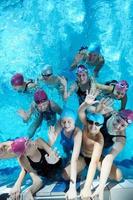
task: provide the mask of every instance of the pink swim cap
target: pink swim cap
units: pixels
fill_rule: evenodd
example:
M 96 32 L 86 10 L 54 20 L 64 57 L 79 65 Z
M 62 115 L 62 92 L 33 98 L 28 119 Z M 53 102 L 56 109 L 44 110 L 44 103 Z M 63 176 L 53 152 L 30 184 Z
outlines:
M 18 73 L 14 75 L 13 76 L 11 79 L 11 84 L 14 86 L 19 86 L 23 85 L 24 81 L 24 78 L 22 74 Z
M 126 92 L 129 86 L 127 82 L 128 81 L 123 80 L 121 82 L 120 80 L 117 84 L 116 82 L 115 88 L 117 91 Z
M 121 110 L 118 114 L 119 116 L 123 118 L 126 122 L 130 124 L 131 123 L 133 122 L 133 111 L 128 109 L 124 110 Z
M 48 99 L 47 94 L 42 90 L 41 89 L 37 90 L 34 94 L 34 100 L 36 104 L 37 104 L 47 101 Z
M 21 137 L 23 138 L 19 138 L 13 141 L 11 145 L 11 150 L 15 153 L 19 155 L 21 155 L 25 152 L 26 146 L 26 142 L 29 140 L 27 138 Z

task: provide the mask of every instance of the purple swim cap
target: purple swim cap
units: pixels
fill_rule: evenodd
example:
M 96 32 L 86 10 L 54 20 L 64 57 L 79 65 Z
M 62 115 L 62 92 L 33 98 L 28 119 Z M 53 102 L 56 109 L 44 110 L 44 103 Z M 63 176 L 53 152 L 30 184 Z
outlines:
M 124 110 L 121 110 L 118 114 L 119 116 L 123 118 L 126 122 L 130 124 L 131 123 L 133 122 L 133 111 L 128 109 Z
M 77 74 L 81 74 L 83 72 L 88 72 L 87 68 L 83 65 L 79 65 L 76 72 Z
M 123 80 L 121 82 L 120 80 L 117 84 L 116 82 L 115 89 L 118 91 L 120 91 L 125 93 L 127 90 L 129 86 L 127 82 L 128 81 Z
M 19 86 L 23 85 L 24 81 L 24 78 L 22 74 L 18 73 L 14 75 L 13 75 L 11 79 L 11 82 L 12 86 Z
M 41 89 L 37 90 L 34 94 L 34 100 L 36 104 L 37 104 L 47 101 L 48 99 L 47 94 L 42 90 Z
M 11 145 L 11 150 L 15 153 L 19 155 L 21 155 L 25 152 L 26 146 L 26 142 L 29 140 L 27 138 L 21 137 L 23 138 L 19 138 L 13 141 Z

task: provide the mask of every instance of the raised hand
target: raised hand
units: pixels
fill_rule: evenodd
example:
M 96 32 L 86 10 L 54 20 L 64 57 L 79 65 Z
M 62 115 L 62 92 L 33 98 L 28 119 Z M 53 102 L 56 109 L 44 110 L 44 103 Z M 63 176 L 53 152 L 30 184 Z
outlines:
M 113 103 L 113 99 L 109 98 L 102 98 L 96 108 L 96 112 L 100 112 L 102 114 L 107 114 L 113 111 L 113 106 L 112 108 Z
M 53 145 L 57 137 L 55 131 L 55 127 L 54 126 L 50 126 L 49 128 L 48 135 L 50 145 Z
M 58 162 L 60 158 L 59 154 L 59 150 L 58 152 L 56 147 L 54 150 L 53 149 L 49 155 L 47 154 L 46 153 L 45 158 L 47 162 L 47 163 L 52 164 L 54 164 Z
M 91 90 L 89 93 L 88 90 L 86 90 L 86 94 L 85 103 L 89 104 L 87 105 L 92 105 L 99 102 L 100 101 L 95 100 L 95 99 L 99 93 L 99 91 L 97 90 Z

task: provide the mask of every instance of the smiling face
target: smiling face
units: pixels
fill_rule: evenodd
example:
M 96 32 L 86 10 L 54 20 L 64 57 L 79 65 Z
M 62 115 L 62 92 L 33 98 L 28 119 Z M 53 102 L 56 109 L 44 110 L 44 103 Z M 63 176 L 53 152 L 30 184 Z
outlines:
M 117 90 L 118 89 L 114 89 L 113 94 L 116 99 L 121 99 L 125 96 L 125 92 Z
M 81 84 L 83 84 L 87 83 L 88 79 L 88 73 L 84 71 L 78 74 L 78 80 L 79 80 Z
M 115 115 L 113 119 L 112 126 L 114 131 L 120 131 L 120 132 L 124 130 L 125 130 L 125 129 L 128 125 L 128 124 L 123 118 L 118 115 L 116 115 L 116 117 Z
M 49 103 L 49 101 L 45 101 L 43 102 L 42 102 L 38 104 L 36 104 L 37 106 L 38 111 L 41 112 L 45 112 L 47 110 Z
M 73 131 L 75 127 L 75 123 L 73 119 L 69 117 L 66 117 L 61 120 L 61 124 L 62 128 L 66 131 L 64 132 L 69 132 Z
M 99 124 L 98 122 L 95 122 L 91 120 L 87 120 L 88 123 L 88 127 L 89 133 L 95 135 L 99 133 L 100 129 L 101 128 L 103 124 Z

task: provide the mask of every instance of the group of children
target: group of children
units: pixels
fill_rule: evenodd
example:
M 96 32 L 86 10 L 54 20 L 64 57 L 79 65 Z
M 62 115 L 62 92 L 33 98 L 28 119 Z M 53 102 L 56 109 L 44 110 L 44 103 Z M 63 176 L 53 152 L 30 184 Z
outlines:
M 104 58 L 101 54 L 99 45 L 88 53 L 87 47 L 81 47 L 78 52 L 71 66 L 70 71 L 75 69 L 77 78 L 72 84 L 69 89 L 68 87 L 67 78 L 53 74 L 53 68 L 49 65 L 45 65 L 39 78 L 35 81 L 31 80 L 25 82 L 23 75 L 18 73 L 14 75 L 11 80 L 11 84 L 16 91 L 27 93 L 34 88 L 34 100 L 27 112 L 22 109 L 18 111 L 24 122 L 26 122 L 34 115 L 34 119 L 28 129 L 27 137 L 18 138 L 12 141 L 4 142 L 0 144 L 0 158 L 10 158 L 17 157 L 21 167 L 21 171 L 17 181 L 12 189 L 10 194 L 12 199 L 16 200 L 20 197 L 22 181 L 27 173 L 29 173 L 33 181 L 32 185 L 25 192 L 26 199 L 30 200 L 34 199 L 33 196 L 43 185 L 43 178 L 55 180 L 60 178 L 69 181 L 69 188 L 66 194 L 66 198 L 70 200 L 77 198 L 76 183 L 78 176 L 87 165 L 88 171 L 86 177 L 84 187 L 80 192 L 80 196 L 82 200 L 93 199 L 97 196 L 100 200 L 104 200 L 104 189 L 108 178 L 114 179 L 118 181 L 122 179 L 122 171 L 114 165 L 113 162 L 116 157 L 122 150 L 126 142 L 126 135 L 125 130 L 133 121 L 133 111 L 126 108 L 128 84 L 126 80 L 117 81 L 115 80 L 102 84 L 96 82 L 96 78 L 104 63 Z M 79 105 L 78 112 L 69 107 L 64 106 L 63 109 L 56 103 L 48 98 L 48 96 L 42 88 L 39 88 L 40 80 L 46 85 L 56 88 L 65 103 L 71 94 L 76 93 L 79 101 Z M 41 137 L 33 141 L 32 138 L 44 119 L 45 120 L 49 129 L 47 134 L 50 141 L 46 142 Z M 99 185 L 93 194 L 91 191 L 91 186 L 95 176 L 97 168 L 100 172 L 100 176 Z M 63 149 L 64 155 L 60 157 L 59 153 L 59 149 L 53 149 L 52 147 L 59 136 L 60 136 L 60 144 Z M 122 101 L 119 111 L 113 110 L 113 99 Z M 94 76 L 90 76 L 89 69 L 90 66 L 94 67 Z M 57 114 L 61 116 L 57 121 Z M 80 126 L 78 123 L 80 120 Z

